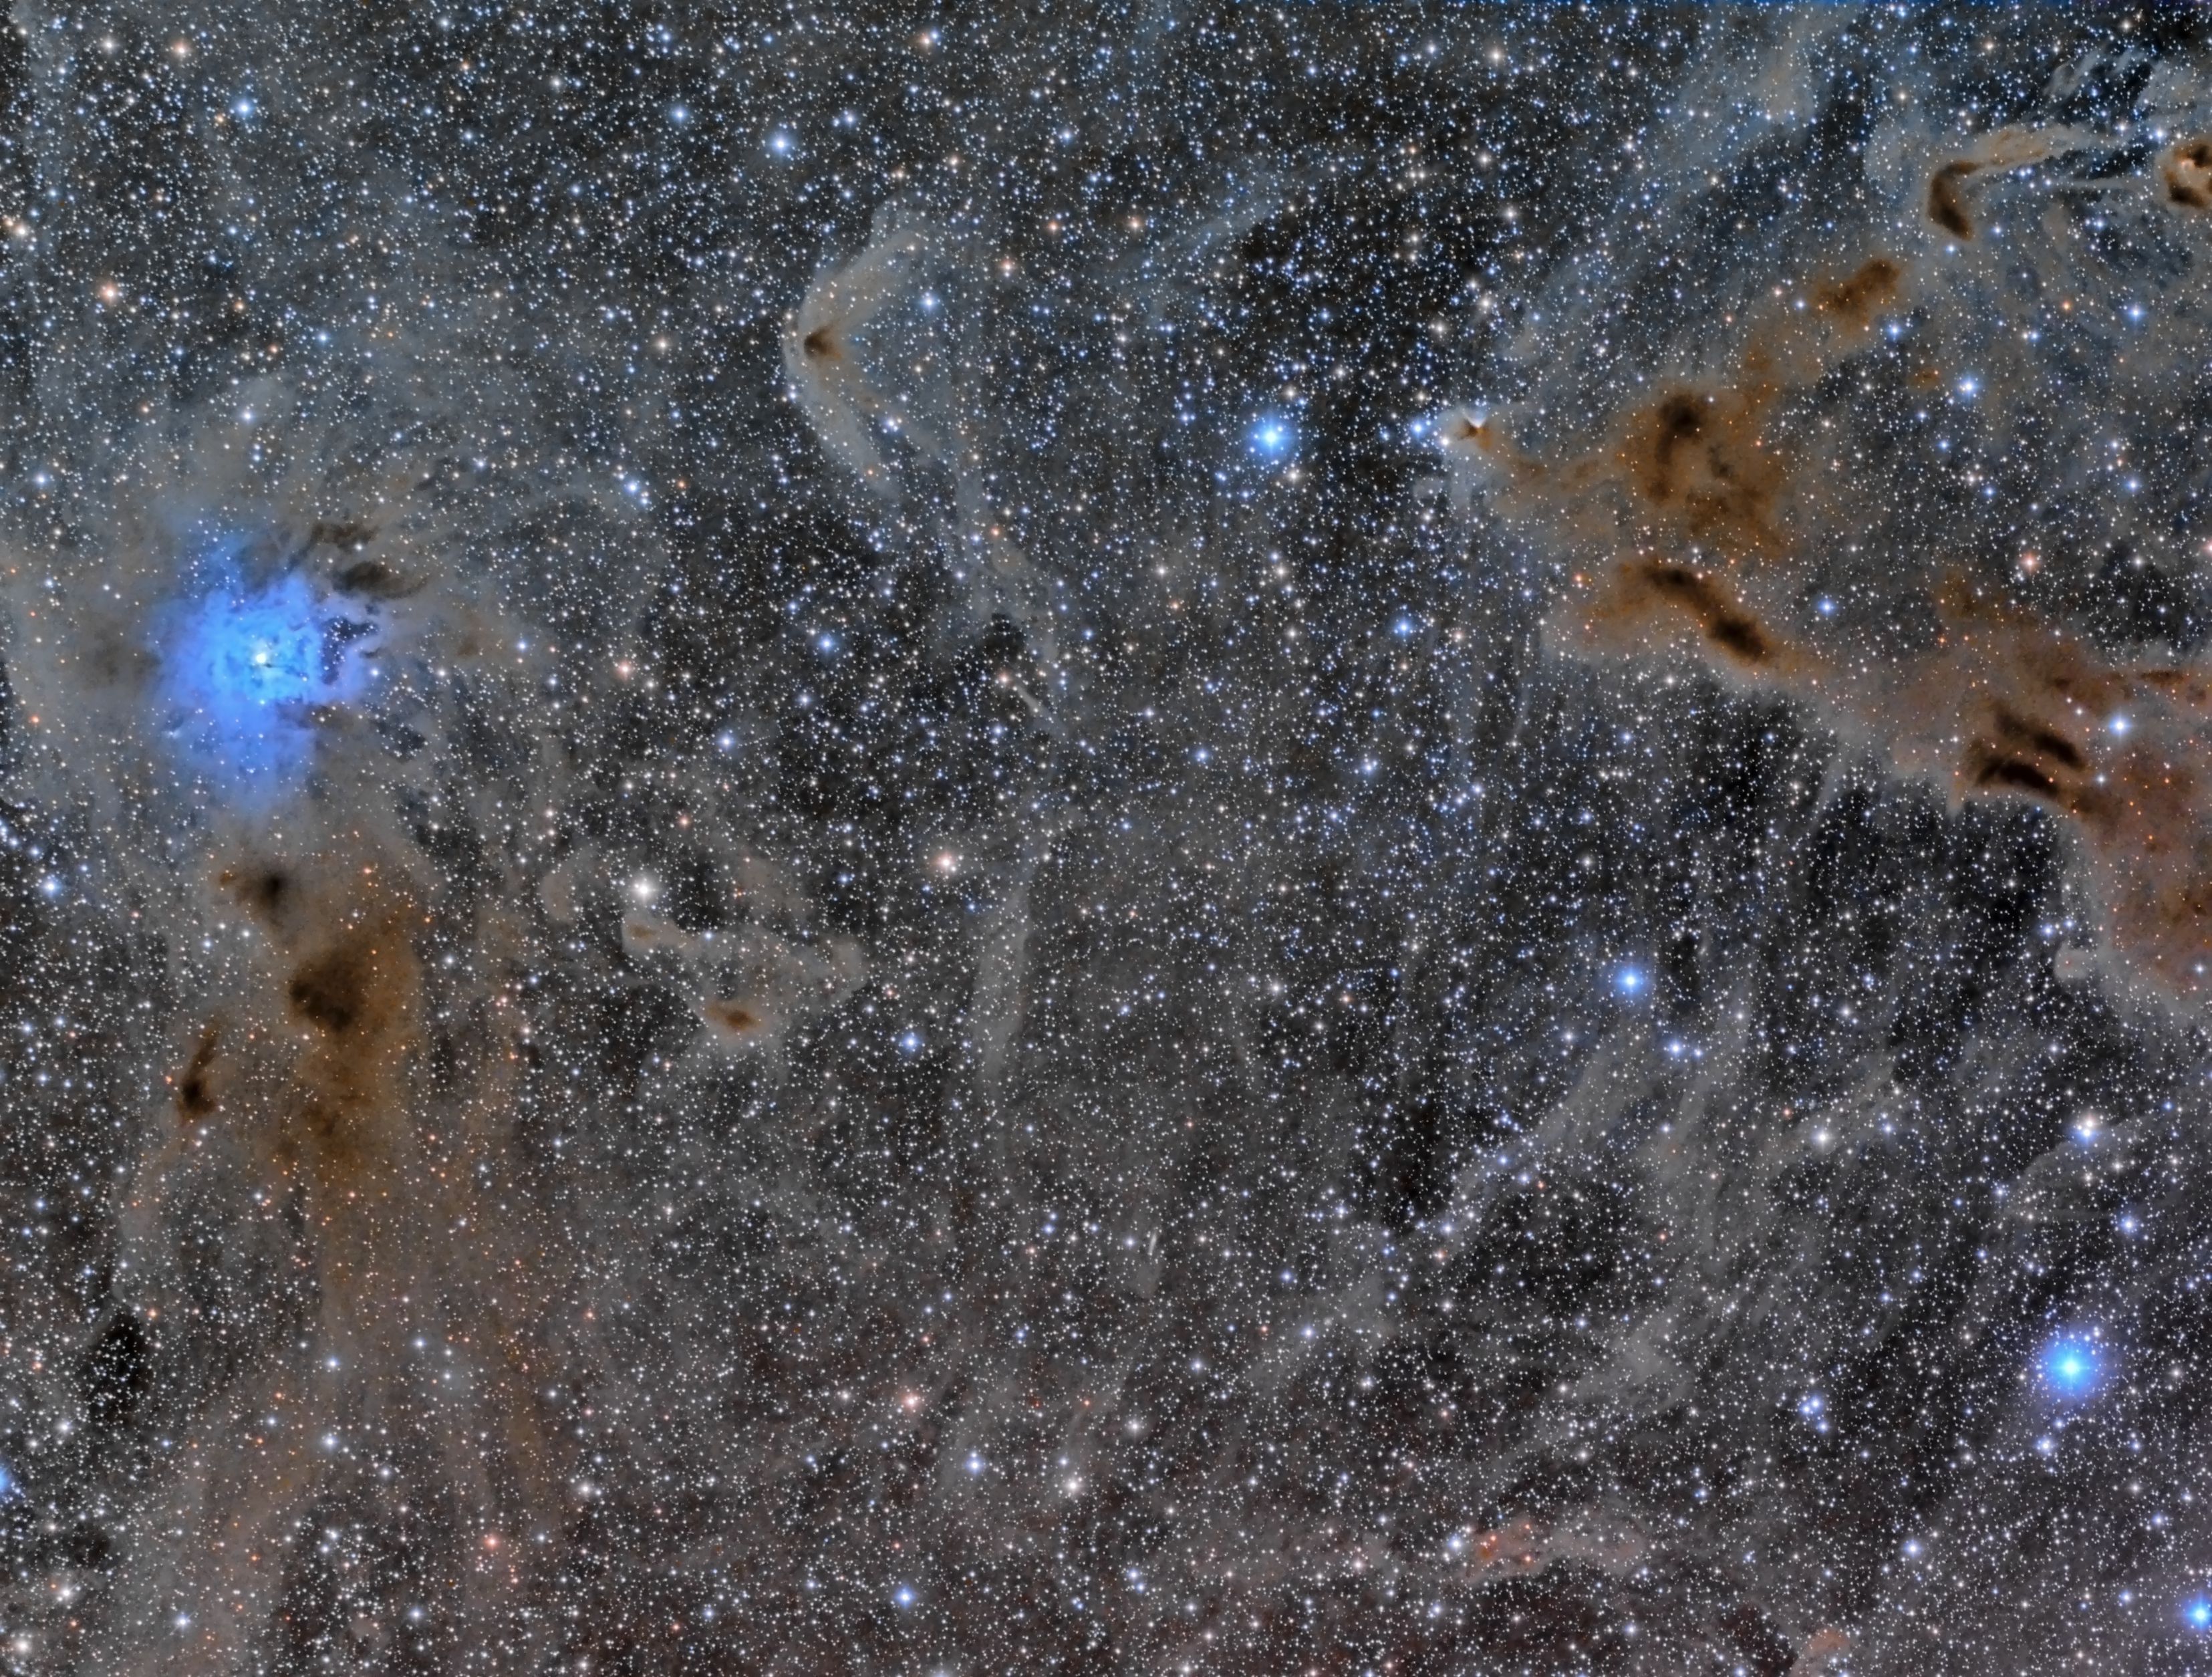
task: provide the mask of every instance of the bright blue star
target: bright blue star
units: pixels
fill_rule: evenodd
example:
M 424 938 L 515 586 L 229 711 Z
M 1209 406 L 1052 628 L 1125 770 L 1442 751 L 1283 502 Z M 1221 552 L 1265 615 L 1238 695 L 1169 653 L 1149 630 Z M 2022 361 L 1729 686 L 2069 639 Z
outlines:
M 2087 1396 L 2096 1386 L 2102 1372 L 2100 1350 L 2094 1340 L 2080 1335 L 2066 1335 L 2052 1341 L 2043 1351 L 2038 1362 L 2043 1379 L 2052 1390 L 2063 1398 Z
M 2212 1599 L 2201 1595 L 2189 1598 L 2182 1606 L 2182 1616 L 2191 1629 L 2200 1631 L 2212 1630 Z
M 1289 453 L 1295 442 L 1295 434 L 1288 421 L 1274 416 L 1265 416 L 1254 425 L 1250 435 L 1251 446 L 1257 453 L 1270 459 L 1280 458 Z
M 1648 984 L 1648 978 L 1641 969 L 1632 965 L 1624 965 L 1617 969 L 1613 976 L 1613 987 L 1621 996 L 1632 998 L 1642 994 Z

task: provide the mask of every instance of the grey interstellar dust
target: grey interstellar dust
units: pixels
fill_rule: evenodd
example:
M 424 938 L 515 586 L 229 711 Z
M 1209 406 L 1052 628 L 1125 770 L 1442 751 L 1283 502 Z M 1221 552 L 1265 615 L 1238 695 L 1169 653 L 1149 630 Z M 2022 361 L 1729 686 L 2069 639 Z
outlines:
M 1159 7 L 1127 12 L 339 7 L 14 9 L 0 69 L 0 1668 L 27 1673 L 1863 1674 L 2212 1671 L 2212 27 L 2191 9 Z

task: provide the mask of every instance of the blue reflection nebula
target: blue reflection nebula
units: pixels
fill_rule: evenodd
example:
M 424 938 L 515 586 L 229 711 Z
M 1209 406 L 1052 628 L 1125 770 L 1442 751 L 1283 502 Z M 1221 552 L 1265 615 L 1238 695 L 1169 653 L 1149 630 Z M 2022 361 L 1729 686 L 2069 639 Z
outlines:
M 2085 1396 L 2095 1388 L 2101 1372 L 2101 1359 L 2095 1342 L 2081 1336 L 2065 1336 L 2052 1341 L 2044 1351 L 2039 1362 L 2044 1380 L 2059 1395 L 2069 1398 Z
M 208 590 L 178 603 L 163 622 L 157 647 L 161 661 L 160 691 L 166 731 L 185 766 L 199 773 L 226 801 L 251 809 L 264 809 L 299 787 L 313 758 L 316 708 L 357 699 L 371 674 L 360 655 L 374 636 L 374 625 L 331 608 L 306 576 L 291 572 L 255 586 L 226 568 Z

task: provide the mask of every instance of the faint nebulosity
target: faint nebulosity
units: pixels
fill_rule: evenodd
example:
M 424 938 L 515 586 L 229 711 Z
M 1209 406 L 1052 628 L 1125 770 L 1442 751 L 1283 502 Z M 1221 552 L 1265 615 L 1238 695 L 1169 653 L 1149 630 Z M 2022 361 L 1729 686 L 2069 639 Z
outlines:
M 1883 1674 L 2212 1671 L 2212 40 L 2191 9 L 1247 6 L 1132 11 L 365 7 L 17 9 L 0 41 L 0 1667 L 27 1673 Z

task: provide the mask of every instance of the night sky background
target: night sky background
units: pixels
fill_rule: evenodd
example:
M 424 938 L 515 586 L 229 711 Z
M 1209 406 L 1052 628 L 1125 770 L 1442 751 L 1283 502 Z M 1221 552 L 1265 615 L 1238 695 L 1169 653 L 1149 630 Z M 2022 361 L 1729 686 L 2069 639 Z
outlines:
M 2189 8 L 1024 7 L 987 22 L 901 8 L 299 4 L 13 12 L 0 52 L 0 1666 L 25 1673 L 2144 1674 L 2212 1670 L 2212 1048 L 2197 981 L 2212 942 L 2212 702 L 2195 665 L 2212 624 L 2212 42 Z

